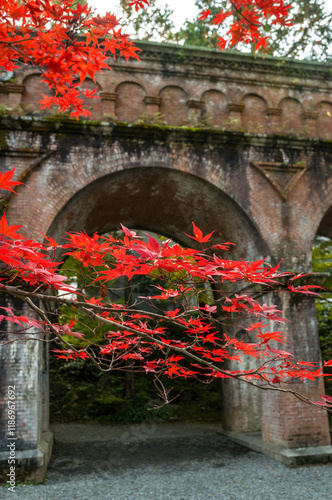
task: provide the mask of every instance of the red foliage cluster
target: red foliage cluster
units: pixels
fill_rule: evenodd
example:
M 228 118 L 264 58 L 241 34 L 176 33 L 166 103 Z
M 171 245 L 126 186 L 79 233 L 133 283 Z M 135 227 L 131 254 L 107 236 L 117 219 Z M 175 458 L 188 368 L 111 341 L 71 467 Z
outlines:
M 74 0 L 63 0 L 56 2 L 49 0 L 0 0 L 0 67 L 10 71 L 14 70 L 21 63 L 29 63 L 41 69 L 43 79 L 55 95 L 45 96 L 41 102 L 42 107 L 59 106 L 61 113 L 70 109 L 71 117 L 90 116 L 90 112 L 83 107 L 83 100 L 80 96 L 79 88 L 87 76 L 95 81 L 95 73 L 108 68 L 108 57 L 118 55 L 126 58 L 133 57 L 138 59 L 137 50 L 129 39 L 127 35 L 122 33 L 118 19 L 113 15 L 109 13 L 102 17 L 95 14 L 94 10 L 87 5 L 82 5 Z M 84 94 L 88 97 L 93 97 L 93 93 L 86 89 Z
M 268 37 L 262 35 L 262 28 L 264 24 L 271 23 L 274 25 L 279 24 L 286 26 L 293 26 L 292 22 L 288 19 L 290 6 L 286 4 L 284 0 L 229 0 L 229 6 L 224 12 L 221 8 L 220 12 L 210 20 L 210 23 L 217 26 L 222 26 L 227 19 L 231 20 L 230 25 L 225 37 L 220 37 L 218 45 L 220 50 L 237 45 L 238 43 L 243 42 L 247 44 L 252 42 L 255 43 L 255 51 L 262 47 L 266 48 L 266 44 Z M 207 9 L 200 14 L 199 20 L 204 21 L 212 17 L 210 9 Z

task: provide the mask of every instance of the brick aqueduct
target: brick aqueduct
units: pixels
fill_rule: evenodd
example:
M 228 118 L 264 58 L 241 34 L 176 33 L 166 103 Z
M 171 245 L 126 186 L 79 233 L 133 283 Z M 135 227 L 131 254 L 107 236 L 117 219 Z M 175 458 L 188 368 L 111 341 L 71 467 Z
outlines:
M 141 62 L 112 62 L 113 71 L 98 76 L 99 99 L 90 102 L 92 121 L 78 121 L 40 113 L 38 102 L 41 94 L 48 92 L 35 69 L 30 67 L 18 73 L 14 81 L 3 81 L 0 87 L 0 149 L 2 171 L 16 166 L 16 172 L 28 187 L 19 187 L 20 196 L 10 197 L 6 215 L 12 223 L 22 224 L 26 233 L 40 239 L 38 230 L 58 238 L 67 231 L 105 232 L 117 228 L 121 222 L 129 227 L 155 231 L 173 237 L 184 244 L 189 243 L 183 233 L 189 232 L 192 220 L 207 233 L 215 229 L 216 240 L 237 242 L 232 256 L 246 259 L 268 257 L 273 264 L 283 258 L 286 267 L 302 271 L 310 269 L 313 240 L 317 234 L 332 237 L 332 75 L 324 65 L 303 62 L 262 59 L 243 55 L 146 43 L 141 43 Z M 327 414 L 275 392 L 259 392 L 234 382 L 229 382 L 222 387 L 222 426 L 233 437 L 290 464 L 300 462 L 298 447 L 306 448 L 304 454 L 312 458 L 331 455 Z M 15 385 L 17 394 L 17 457 L 22 477 L 39 479 L 44 474 L 52 445 L 48 414 L 48 377 L 46 345 L 37 341 L 24 344 L 11 344 L 1 350 L 1 383 L 5 391 L 8 385 Z M 319 361 L 320 354 L 314 301 L 306 296 L 295 299 L 284 293 L 279 305 L 291 321 L 287 327 L 296 355 L 305 360 Z M 321 383 L 306 381 L 300 389 L 312 399 L 322 390 Z M 4 415 L 0 424 L 5 433 L 6 420 Z M 7 451 L 1 454 L 6 469 Z M 3 396 L 1 405 L 6 409 L 6 400 Z

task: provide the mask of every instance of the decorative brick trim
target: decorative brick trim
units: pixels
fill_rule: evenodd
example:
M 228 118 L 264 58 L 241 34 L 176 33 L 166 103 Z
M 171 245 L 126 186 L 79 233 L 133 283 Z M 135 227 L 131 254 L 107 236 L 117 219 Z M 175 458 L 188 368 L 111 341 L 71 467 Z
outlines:
M 304 113 L 303 111 L 302 117 L 306 120 L 308 119 L 313 120 L 317 120 L 320 113 L 311 111 L 306 111 Z
M 232 103 L 228 104 L 228 111 L 231 112 L 237 112 L 242 113 L 243 109 L 244 111 L 245 106 L 241 104 L 230 104 Z
M 187 104 L 190 109 L 203 109 L 205 105 L 205 103 L 204 101 L 196 100 L 189 100 L 188 99 Z
M 25 89 L 25 85 L 21 85 L 13 83 L 8 83 L 7 82 L 6 87 L 8 93 L 12 93 L 23 94 L 23 93 Z
M 162 102 L 162 98 L 161 97 L 153 96 L 145 96 L 144 100 L 147 105 L 155 105 L 160 106 Z
M 118 97 L 118 95 L 117 93 L 105 92 L 100 92 L 100 94 L 99 94 L 102 100 L 107 101 L 116 101 Z
M 281 163 L 273 162 L 251 162 L 250 164 L 258 169 L 265 177 L 274 187 L 285 201 L 287 201 L 289 197 L 290 193 L 296 184 L 304 174 L 307 170 L 305 163 L 301 164 L 295 164 L 285 165 Z M 284 186 L 281 186 L 278 181 L 278 175 L 276 178 L 273 173 L 279 174 L 288 175 Z
M 281 116 L 282 112 L 282 109 L 280 108 L 267 108 L 266 111 L 267 115 L 270 116 Z

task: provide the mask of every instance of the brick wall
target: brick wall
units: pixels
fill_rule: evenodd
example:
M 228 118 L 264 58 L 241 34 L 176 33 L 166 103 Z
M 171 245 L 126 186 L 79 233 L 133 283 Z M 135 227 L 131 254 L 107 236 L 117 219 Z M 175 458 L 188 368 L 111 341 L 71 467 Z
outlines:
M 234 129 L 234 120 L 238 130 L 256 133 L 268 133 L 328 139 L 332 133 L 331 76 L 326 65 L 295 61 L 282 61 L 271 58 L 262 59 L 238 54 L 218 53 L 212 50 L 192 49 L 164 44 L 159 45 L 141 42 L 141 62 L 131 60 L 128 65 L 123 60 L 109 61 L 113 71 L 107 71 L 97 75 L 97 83 L 88 80 L 84 85 L 90 89 L 97 86 L 97 93 L 102 99 L 88 99 L 87 104 L 94 120 L 107 119 L 136 123 L 149 117 L 163 121 L 172 126 L 193 124 L 200 125 L 212 126 L 219 129 Z M 16 81 L 1 86 L 1 103 L 17 114 L 24 112 L 29 116 L 40 113 L 38 102 L 42 93 L 46 95 L 50 92 L 36 70 L 28 67 L 15 74 Z M 149 98 L 156 100 L 152 107 Z M 42 114 L 53 113 L 44 109 Z

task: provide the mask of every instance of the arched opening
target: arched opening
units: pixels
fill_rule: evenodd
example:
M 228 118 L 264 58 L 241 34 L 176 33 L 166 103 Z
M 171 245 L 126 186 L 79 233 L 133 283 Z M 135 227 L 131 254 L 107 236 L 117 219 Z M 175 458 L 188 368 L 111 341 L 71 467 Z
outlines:
M 312 262 L 313 270 L 316 274 L 314 278 L 316 284 L 324 287 L 320 294 L 316 299 L 316 305 L 318 325 L 318 331 L 322 358 L 323 362 L 332 359 L 332 208 L 331 206 L 323 218 L 318 228 L 313 247 Z M 327 395 L 332 396 L 332 383 L 327 376 L 325 379 L 325 389 Z M 329 413 L 330 426 L 332 422 L 332 415 Z
M 117 86 L 116 91 L 117 95 L 118 95 L 115 106 L 115 112 L 116 116 L 119 121 L 126 121 L 130 123 L 136 123 L 145 114 L 146 108 L 144 101 L 144 98 L 146 93 L 144 88 L 139 83 L 129 81 L 127 82 L 123 82 Z
M 204 119 L 208 126 L 218 127 L 222 127 L 226 125 L 227 120 L 228 116 L 227 103 L 228 105 L 227 97 L 221 92 L 214 89 L 205 91 L 202 95 L 201 100 L 205 102 Z
M 128 169 L 102 177 L 91 183 L 72 197 L 53 222 L 47 234 L 57 239 L 66 232 L 84 229 L 88 234 L 109 232 L 117 229 L 122 223 L 129 228 L 134 228 L 146 231 L 150 231 L 170 237 L 184 246 L 192 242 L 184 233 L 191 233 L 191 221 L 195 222 L 205 234 L 214 230 L 214 243 L 229 241 L 237 243 L 234 250 L 229 254 L 229 258 L 256 259 L 268 256 L 268 250 L 254 224 L 237 203 L 228 195 L 200 178 L 184 172 L 156 167 Z M 237 414 L 236 430 L 257 430 L 259 410 L 259 393 L 252 395 L 246 386 L 239 402 L 234 396 L 236 391 L 237 397 L 242 391 L 241 387 L 229 385 L 223 394 L 227 401 L 224 405 L 225 411 L 230 414 L 224 419 L 232 428 L 230 415 L 237 412 L 232 410 L 233 398 L 237 406 L 241 405 L 241 410 Z M 195 389 L 188 398 L 201 398 Z
M 244 105 L 244 109 L 242 113 L 242 123 L 245 130 L 251 133 L 267 133 L 268 125 L 267 117 L 266 113 L 267 105 L 266 100 L 259 95 L 251 93 L 246 95 L 241 99 L 241 103 Z
M 188 96 L 185 90 L 175 85 L 169 85 L 162 88 L 159 93 L 159 97 L 162 99 L 161 104 L 160 111 L 163 118 L 166 121 L 167 125 L 174 126 L 179 126 L 184 125 L 188 123 L 188 114 L 189 110 L 187 104 Z
M 303 108 L 301 103 L 297 99 L 286 97 L 280 101 L 279 106 L 282 110 L 281 119 L 281 133 L 289 135 L 295 135 L 299 136 L 303 135 L 303 128 L 304 124 L 302 115 L 303 113 Z

